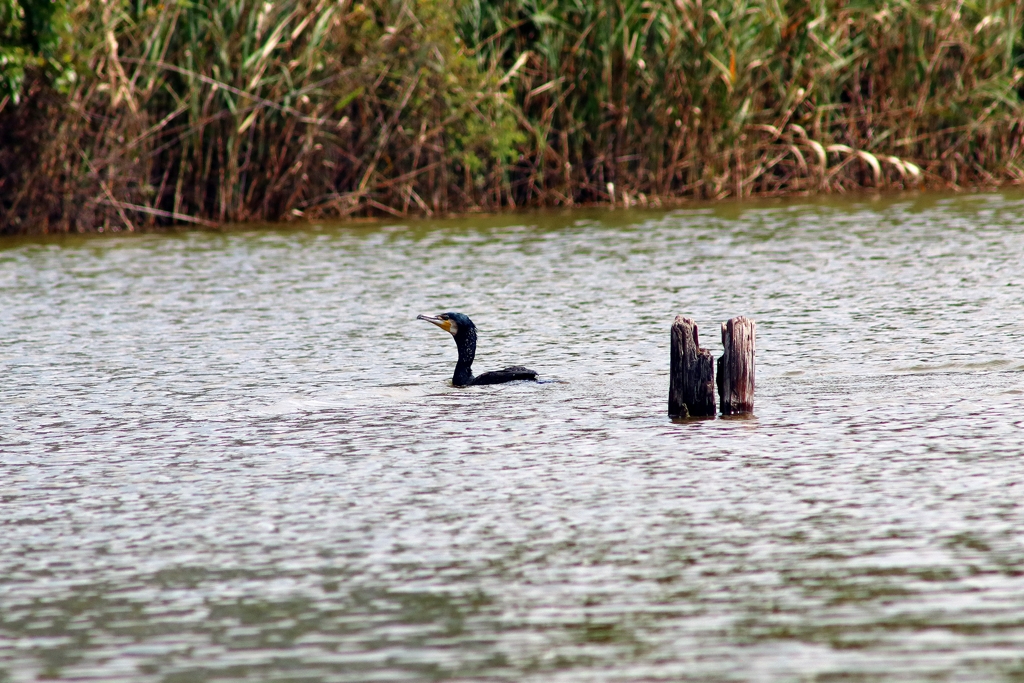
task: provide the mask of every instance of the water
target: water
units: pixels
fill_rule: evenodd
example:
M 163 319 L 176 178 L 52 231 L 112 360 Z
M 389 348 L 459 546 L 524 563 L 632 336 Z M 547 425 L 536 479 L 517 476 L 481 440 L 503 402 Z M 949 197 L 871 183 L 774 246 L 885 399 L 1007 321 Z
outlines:
M 168 681 L 559 681 L 1022 680 L 1024 673 L 1024 198 L 1009 194 L 810 203 L 738 204 L 663 213 L 547 213 L 443 222 L 4 242 L 0 256 L 0 680 Z M 703 345 L 719 355 L 718 323 L 740 313 L 758 321 L 756 417 L 671 423 L 666 416 L 669 323 L 678 312 L 697 318 Z M 457 389 L 448 385 L 456 352 L 449 335 L 415 317 L 450 310 L 471 314 L 480 330 L 477 372 L 522 362 L 557 382 Z

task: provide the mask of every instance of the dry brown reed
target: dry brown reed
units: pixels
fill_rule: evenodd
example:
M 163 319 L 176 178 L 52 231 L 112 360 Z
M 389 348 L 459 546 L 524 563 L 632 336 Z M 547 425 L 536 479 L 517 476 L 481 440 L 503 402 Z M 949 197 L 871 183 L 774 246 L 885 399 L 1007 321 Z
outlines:
M 203 224 L 378 214 L 437 213 L 587 202 L 650 203 L 671 197 L 713 198 L 880 187 L 989 185 L 1024 180 L 1020 60 L 1024 9 L 1006 0 L 947 3 L 742 0 L 576 0 L 484 2 L 302 0 L 155 4 L 89 0 L 73 11 L 80 76 L 65 96 L 31 73 L 21 104 L 0 103 L 0 232 L 133 230 L 178 222 Z

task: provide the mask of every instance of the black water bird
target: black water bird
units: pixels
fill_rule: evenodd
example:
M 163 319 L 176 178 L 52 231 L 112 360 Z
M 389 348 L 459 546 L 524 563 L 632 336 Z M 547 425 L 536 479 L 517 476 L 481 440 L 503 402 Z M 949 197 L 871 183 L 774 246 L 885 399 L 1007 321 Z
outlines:
M 458 348 L 459 357 L 452 380 L 454 386 L 462 386 L 496 384 L 519 380 L 536 380 L 537 372 L 521 366 L 511 366 L 500 370 L 488 372 L 474 377 L 471 368 L 475 355 L 477 336 L 476 327 L 467 315 L 455 312 L 447 312 L 435 317 L 418 314 L 417 319 L 425 320 L 434 324 L 452 335 Z

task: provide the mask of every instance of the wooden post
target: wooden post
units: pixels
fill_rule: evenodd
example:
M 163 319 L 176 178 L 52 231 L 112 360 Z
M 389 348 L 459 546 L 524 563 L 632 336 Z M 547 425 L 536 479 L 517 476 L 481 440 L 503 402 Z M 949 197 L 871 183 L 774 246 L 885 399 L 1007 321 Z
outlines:
M 718 360 L 718 386 L 722 415 L 753 413 L 755 380 L 755 323 L 747 318 L 740 316 L 729 320 L 721 325 L 724 354 Z
M 699 348 L 697 325 L 692 319 L 677 315 L 672 326 L 671 331 L 669 406 L 668 411 L 670 417 L 687 417 L 714 416 L 716 412 L 714 392 L 713 365 L 713 357 L 709 351 Z

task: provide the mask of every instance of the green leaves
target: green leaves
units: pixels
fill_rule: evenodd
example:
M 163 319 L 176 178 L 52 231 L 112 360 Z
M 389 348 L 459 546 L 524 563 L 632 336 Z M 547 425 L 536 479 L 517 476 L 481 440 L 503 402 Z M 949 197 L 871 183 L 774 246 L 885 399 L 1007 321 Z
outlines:
M 75 73 L 73 68 L 66 0 L 0 0 L 0 98 L 10 97 L 16 104 L 19 100 L 26 69 L 33 68 L 41 70 L 63 90 L 75 79 Z

